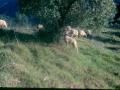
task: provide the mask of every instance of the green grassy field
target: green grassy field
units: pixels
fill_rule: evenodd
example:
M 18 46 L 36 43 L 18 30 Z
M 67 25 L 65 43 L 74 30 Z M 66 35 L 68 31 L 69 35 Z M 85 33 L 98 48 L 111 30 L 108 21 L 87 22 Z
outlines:
M 39 39 L 34 39 L 37 38 L 33 36 L 28 34 L 22 33 L 16 33 L 16 36 L 18 40 L 18 42 L 17 42 L 13 32 L 11 31 L 0 31 L 0 87 L 30 87 L 51 88 L 86 88 L 97 89 L 101 88 L 102 89 L 113 89 L 120 88 L 120 30 L 118 29 L 108 29 L 104 28 L 102 32 L 96 33 L 94 34 L 93 39 L 79 38 L 78 41 L 79 49 L 79 53 L 77 54 L 75 49 L 70 46 L 66 47 L 66 46 L 63 40 L 59 43 L 55 43 L 47 44 L 39 41 Z

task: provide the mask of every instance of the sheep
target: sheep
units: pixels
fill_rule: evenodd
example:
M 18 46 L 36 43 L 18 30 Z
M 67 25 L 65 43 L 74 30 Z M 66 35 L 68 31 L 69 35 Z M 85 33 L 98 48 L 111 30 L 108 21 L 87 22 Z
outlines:
M 67 35 L 65 35 L 65 38 L 64 38 L 67 45 L 70 44 L 74 45 L 72 46 L 76 48 L 78 54 L 78 47 L 76 39 L 74 39 L 74 38 Z
M 90 36 L 91 34 L 92 36 L 92 34 L 91 30 L 87 30 L 86 33 L 86 34 Z
M 4 20 L 0 20 L 0 29 L 7 28 L 8 27 L 6 21 Z
M 72 32 L 71 31 L 71 26 L 67 26 L 65 29 L 65 35 L 71 36 Z
M 78 37 L 79 33 L 77 32 L 79 31 L 73 28 L 71 29 L 72 33 L 72 37 Z
M 77 30 L 73 28 L 70 27 L 72 26 L 67 26 L 65 30 L 65 34 L 71 37 L 78 37 L 78 30 Z
M 85 37 L 83 36 L 87 37 L 87 35 L 85 31 L 83 30 L 79 30 L 79 38 L 81 36 Z
M 71 26 L 67 26 L 66 29 L 67 30 L 71 30 Z
M 44 28 L 45 27 L 41 24 L 38 24 L 37 27 L 37 31 L 43 30 Z
M 92 34 L 91 30 L 86 30 L 87 37 L 90 39 L 92 39 Z

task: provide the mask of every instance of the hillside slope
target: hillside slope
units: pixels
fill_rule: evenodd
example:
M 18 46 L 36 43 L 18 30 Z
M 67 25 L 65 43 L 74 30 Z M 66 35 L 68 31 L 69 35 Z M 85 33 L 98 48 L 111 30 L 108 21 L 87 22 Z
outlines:
M 0 87 L 32 87 L 49 88 L 53 87 L 54 88 L 104 88 L 114 89 L 115 88 L 120 88 L 120 53 L 112 51 L 104 47 L 109 44 L 103 44 L 106 42 L 101 42 L 96 39 L 97 40 L 91 40 L 83 38 L 79 39 L 79 54 L 77 54 L 75 49 L 70 46 L 66 47 L 66 45 L 62 42 L 59 44 L 49 44 L 49 45 L 41 43 L 41 42 L 33 40 L 33 39 L 30 35 L 18 34 L 17 33 L 17 38 L 19 38 L 17 43 L 13 32 L 5 32 L 1 31 L 0 40 Z M 105 35 L 101 36 L 99 33 L 99 37 L 103 37 Z

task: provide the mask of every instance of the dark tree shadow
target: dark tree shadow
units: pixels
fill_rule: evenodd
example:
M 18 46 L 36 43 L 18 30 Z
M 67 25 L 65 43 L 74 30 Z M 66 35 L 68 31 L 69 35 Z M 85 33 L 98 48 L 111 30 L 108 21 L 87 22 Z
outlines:
M 120 37 L 120 32 L 102 32 L 106 34 L 114 35 L 118 37 Z
M 0 40 L 2 40 L 4 42 L 9 42 L 17 40 L 16 39 L 21 42 L 33 42 L 37 43 L 40 42 L 44 43 L 49 44 L 54 42 L 54 33 L 50 32 L 45 32 L 47 31 L 41 32 L 37 32 L 32 34 L 28 34 L 24 33 L 16 32 L 13 30 L 6 30 L 0 29 Z
M 120 49 L 120 47 L 114 47 L 110 46 L 112 47 L 106 47 L 106 48 L 111 50 L 114 51 L 119 51 Z
M 120 45 L 120 41 L 115 40 L 108 38 L 97 36 L 92 36 L 92 39 L 95 40 L 105 43 L 109 43 L 115 45 Z

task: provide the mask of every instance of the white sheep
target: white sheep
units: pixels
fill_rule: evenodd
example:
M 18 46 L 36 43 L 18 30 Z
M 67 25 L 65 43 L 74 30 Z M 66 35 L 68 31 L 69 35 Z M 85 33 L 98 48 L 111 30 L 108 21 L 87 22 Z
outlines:
M 0 20 L 0 29 L 7 28 L 8 27 L 6 21 L 4 20 Z
M 67 45 L 70 44 L 74 45 L 72 46 L 76 48 L 78 54 L 78 47 L 76 39 L 75 39 L 72 37 L 65 35 L 65 38 L 64 38 Z
M 71 26 L 67 26 L 65 29 L 65 35 L 71 36 L 69 35 L 73 34 L 71 32 Z
M 38 24 L 37 27 L 37 31 L 43 30 L 44 28 L 45 27 L 41 24 Z
M 65 34 L 71 37 L 78 37 L 78 30 L 75 29 L 70 26 L 67 26 L 65 30 Z
M 91 34 L 92 36 L 92 34 L 91 30 L 87 30 L 86 33 L 86 34 L 90 36 Z
M 87 37 L 87 35 L 85 31 L 83 30 L 79 30 L 79 38 L 81 36 L 85 37 L 83 36 Z
M 73 28 L 71 29 L 72 33 L 72 37 L 78 37 L 79 33 L 77 32 L 79 31 Z
M 71 26 L 67 26 L 66 29 L 67 30 L 71 30 Z

